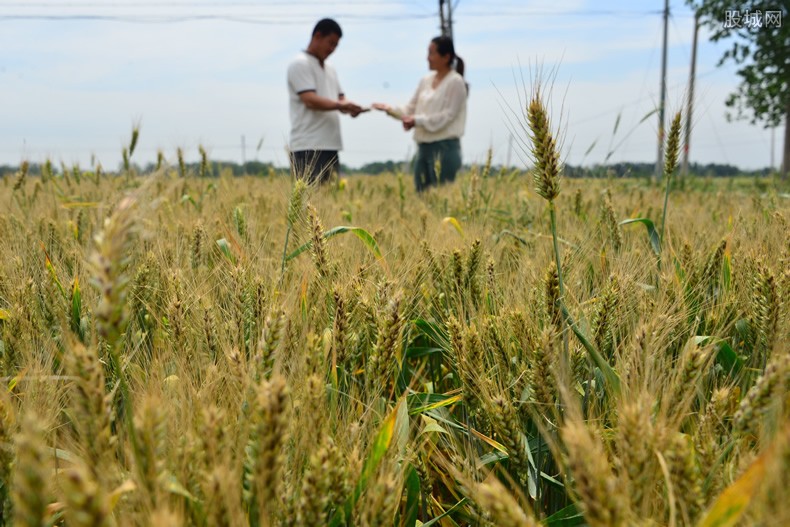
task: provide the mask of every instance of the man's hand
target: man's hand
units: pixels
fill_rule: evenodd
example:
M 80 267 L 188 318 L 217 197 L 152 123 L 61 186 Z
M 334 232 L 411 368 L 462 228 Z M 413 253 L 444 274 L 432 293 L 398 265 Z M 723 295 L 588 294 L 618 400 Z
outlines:
M 401 117 L 401 122 L 402 120 L 404 130 L 407 131 L 411 130 L 415 125 L 415 121 L 414 116 L 407 116 L 409 115 Z
M 357 104 L 344 99 L 339 101 L 337 109 L 342 113 L 346 113 L 352 117 L 355 117 L 360 114 L 364 112 L 369 112 L 371 108 L 364 108 Z
M 353 117 L 357 117 L 361 113 L 367 110 L 356 104 L 350 101 L 344 100 L 339 100 L 338 103 L 338 110 L 342 113 L 351 115 Z

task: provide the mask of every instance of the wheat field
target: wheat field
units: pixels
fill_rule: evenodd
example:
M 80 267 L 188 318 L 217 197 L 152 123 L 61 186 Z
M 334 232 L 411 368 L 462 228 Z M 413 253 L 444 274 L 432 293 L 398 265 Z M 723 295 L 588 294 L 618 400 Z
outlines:
M 178 165 L 138 175 L 128 165 L 119 175 L 70 169 L 4 178 L 0 184 L 0 378 L 0 523 L 7 525 L 392 526 L 709 526 L 790 524 L 790 301 L 790 201 L 787 188 L 771 180 L 678 178 L 669 165 L 662 180 L 564 179 L 547 122 L 537 105 L 528 112 L 536 168 L 530 172 L 474 167 L 452 183 L 417 196 L 407 174 L 348 178 L 315 188 L 277 172 L 265 177 L 203 177 Z

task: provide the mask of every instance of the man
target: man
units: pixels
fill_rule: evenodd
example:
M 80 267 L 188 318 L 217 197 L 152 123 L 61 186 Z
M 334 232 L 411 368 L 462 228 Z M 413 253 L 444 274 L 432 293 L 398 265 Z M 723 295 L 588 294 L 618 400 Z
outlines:
M 289 146 L 292 170 L 296 177 L 303 178 L 310 182 L 327 182 L 339 169 L 338 151 L 342 149 L 338 111 L 355 117 L 364 110 L 358 105 L 345 99 L 334 68 L 325 60 L 334 52 L 343 33 L 337 22 L 331 19 L 322 19 L 315 25 L 309 46 L 290 63 L 288 71 L 291 129 Z

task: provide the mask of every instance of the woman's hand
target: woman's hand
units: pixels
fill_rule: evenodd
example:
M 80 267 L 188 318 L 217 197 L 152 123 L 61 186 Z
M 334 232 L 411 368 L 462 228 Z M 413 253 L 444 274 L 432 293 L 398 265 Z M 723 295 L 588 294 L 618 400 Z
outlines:
M 402 120 L 404 130 L 407 131 L 411 130 L 415 125 L 415 121 L 414 116 L 409 115 L 401 117 L 401 122 Z
M 401 111 L 385 103 L 374 103 L 370 106 L 374 109 L 386 112 L 386 114 L 396 119 L 401 120 L 402 116 Z

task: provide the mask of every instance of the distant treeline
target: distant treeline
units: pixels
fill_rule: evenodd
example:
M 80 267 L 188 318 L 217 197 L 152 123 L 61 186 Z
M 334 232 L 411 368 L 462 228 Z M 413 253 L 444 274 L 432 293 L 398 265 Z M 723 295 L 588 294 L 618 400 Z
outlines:
M 563 175 L 570 178 L 589 177 L 648 177 L 654 175 L 655 163 L 648 163 L 624 162 L 606 165 L 581 166 L 563 165 Z M 775 172 L 768 168 L 764 168 L 759 170 L 745 171 L 735 166 L 726 164 L 709 164 L 689 163 L 689 172 L 695 175 L 707 177 L 756 176 L 766 176 Z M 390 161 L 366 164 L 358 169 L 350 169 L 343 166 L 344 172 L 350 174 L 368 174 L 373 175 L 400 170 L 410 171 L 409 163 Z M 492 174 L 497 174 L 503 170 L 503 166 L 494 166 L 490 169 Z M 520 169 L 504 167 L 505 172 L 510 173 Z M 472 167 L 466 164 L 466 170 Z
M 651 163 L 622 162 L 606 165 L 580 166 L 564 165 L 563 176 L 572 178 L 585 177 L 648 177 L 654 174 L 655 165 Z M 188 175 L 200 175 L 205 169 L 208 176 L 216 176 L 227 174 L 235 176 L 250 175 L 257 176 L 287 173 L 287 167 L 277 167 L 270 163 L 252 161 L 241 164 L 233 162 L 211 161 L 206 169 L 201 167 L 200 163 L 187 163 L 184 168 Z M 730 164 L 708 164 L 690 163 L 689 172 L 695 176 L 712 177 L 755 176 L 767 176 L 775 172 L 768 168 L 746 171 Z M 356 175 L 360 174 L 375 175 L 400 171 L 410 172 L 411 168 L 407 162 L 388 161 L 368 163 L 358 168 L 352 168 L 341 164 L 341 169 L 344 175 Z M 75 172 L 95 174 L 96 168 L 84 168 L 77 165 L 51 166 L 53 174 L 61 174 L 65 171 L 71 173 Z M 0 177 L 12 176 L 20 171 L 18 166 L 0 165 Z M 150 173 L 156 169 L 153 163 L 143 166 L 133 164 L 131 169 L 139 174 Z M 29 175 L 36 176 L 41 174 L 44 165 L 30 163 L 28 171 Z M 492 174 L 504 172 L 510 173 L 521 169 L 494 166 L 490 168 Z M 114 171 L 105 169 L 101 172 L 117 174 L 123 170 Z M 182 170 L 177 166 L 169 166 L 173 170 Z M 465 166 L 467 170 L 472 166 Z

